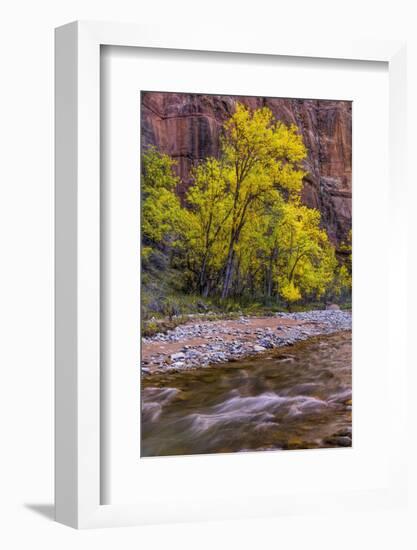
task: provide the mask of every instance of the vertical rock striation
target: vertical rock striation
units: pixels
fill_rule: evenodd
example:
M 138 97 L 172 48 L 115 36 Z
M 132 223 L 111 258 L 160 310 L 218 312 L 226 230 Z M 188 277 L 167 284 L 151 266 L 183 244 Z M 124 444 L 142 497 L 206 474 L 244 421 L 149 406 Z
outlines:
M 253 109 L 268 105 L 276 118 L 288 124 L 297 124 L 309 153 L 303 167 L 309 173 L 304 177 L 303 200 L 308 206 L 320 209 L 324 226 L 333 242 L 337 245 L 344 239 L 351 228 L 352 160 L 352 115 L 351 102 L 330 100 L 292 99 L 225 96 L 156 92 L 143 92 L 141 99 L 141 131 L 142 147 L 154 145 L 177 161 L 176 171 L 183 181 L 177 193 L 183 197 L 190 182 L 190 169 L 194 164 L 208 156 L 218 156 L 222 126 L 234 111 L 236 102 L 240 102 Z

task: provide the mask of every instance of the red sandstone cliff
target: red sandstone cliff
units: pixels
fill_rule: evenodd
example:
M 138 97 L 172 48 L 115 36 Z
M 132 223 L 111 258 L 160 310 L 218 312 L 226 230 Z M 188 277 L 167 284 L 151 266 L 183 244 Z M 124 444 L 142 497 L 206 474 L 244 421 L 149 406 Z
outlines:
M 190 180 L 189 175 L 191 166 L 196 162 L 209 156 L 217 156 L 219 151 L 219 137 L 223 123 L 233 112 L 237 101 L 256 109 L 265 105 L 269 107 L 277 119 L 298 125 L 308 151 L 308 157 L 305 162 L 305 168 L 308 173 L 304 180 L 303 199 L 306 204 L 319 209 L 322 213 L 323 224 L 334 242 L 339 243 L 345 238 L 351 226 L 352 117 L 351 102 L 343 101 L 264 98 L 149 92 L 142 92 L 141 104 L 142 147 L 154 145 L 177 160 L 177 171 L 185 185 L 178 192 L 183 195 Z

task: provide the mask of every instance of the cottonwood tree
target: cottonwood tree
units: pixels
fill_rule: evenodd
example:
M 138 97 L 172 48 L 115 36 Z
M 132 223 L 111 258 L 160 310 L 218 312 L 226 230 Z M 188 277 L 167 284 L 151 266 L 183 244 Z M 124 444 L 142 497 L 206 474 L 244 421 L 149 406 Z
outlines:
M 315 209 L 309 208 L 296 201 L 286 203 L 284 207 L 284 225 L 278 235 L 279 256 L 277 260 L 277 282 L 279 295 L 286 300 L 289 305 L 308 295 L 313 295 L 319 299 L 325 292 L 328 285 L 332 282 L 337 263 L 334 247 L 332 246 L 324 229 L 320 228 L 320 212 Z
M 185 197 L 185 204 L 181 205 L 175 191 L 180 181 L 173 173 L 174 160 L 150 147 L 143 156 L 142 203 L 142 230 L 144 241 L 144 254 L 156 247 L 165 251 L 183 272 L 183 283 L 189 292 L 196 292 L 204 296 L 215 296 L 223 298 L 248 296 L 253 302 L 256 296 L 263 295 L 266 300 L 284 300 L 288 306 L 302 299 L 320 299 L 326 292 L 335 295 L 349 285 L 351 249 L 348 241 L 345 246 L 345 263 L 341 264 L 336 260 L 335 249 L 321 225 L 320 212 L 301 204 L 302 181 L 304 173 L 300 165 L 307 153 L 297 128 L 275 120 L 268 108 L 251 111 L 238 103 L 235 112 L 224 126 L 219 159 L 208 158 L 198 164 L 192 171 L 192 183 Z
M 193 184 L 186 196 L 187 204 L 189 208 L 186 236 L 186 248 L 187 266 L 197 277 L 198 290 L 203 296 L 207 296 L 215 284 L 224 261 L 229 222 L 232 211 L 232 204 L 226 177 L 221 163 L 214 158 L 210 158 L 197 166 L 193 173 Z
M 224 272 L 224 279 L 221 297 L 226 298 L 229 293 L 233 272 L 236 249 L 242 232 L 252 211 L 257 209 L 278 186 L 289 193 L 300 192 L 304 173 L 298 165 L 306 157 L 306 149 L 296 127 L 289 127 L 279 121 L 275 121 L 271 111 L 266 107 L 252 112 L 242 104 L 237 104 L 236 111 L 224 126 L 224 135 L 222 141 L 222 156 L 224 163 L 228 168 L 227 174 L 229 191 L 232 201 L 231 221 L 229 231 L 227 257 Z

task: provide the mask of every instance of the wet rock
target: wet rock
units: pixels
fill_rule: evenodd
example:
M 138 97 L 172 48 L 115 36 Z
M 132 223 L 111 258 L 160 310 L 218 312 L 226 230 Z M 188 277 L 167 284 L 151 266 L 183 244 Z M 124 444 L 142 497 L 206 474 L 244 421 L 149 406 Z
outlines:
M 347 436 L 336 435 L 329 438 L 328 438 L 323 442 L 326 444 L 341 447 L 351 447 L 352 445 L 352 441 L 351 437 Z
M 345 429 L 343 429 L 339 431 L 334 435 L 348 437 L 352 438 L 352 429 L 353 428 L 349 427 Z

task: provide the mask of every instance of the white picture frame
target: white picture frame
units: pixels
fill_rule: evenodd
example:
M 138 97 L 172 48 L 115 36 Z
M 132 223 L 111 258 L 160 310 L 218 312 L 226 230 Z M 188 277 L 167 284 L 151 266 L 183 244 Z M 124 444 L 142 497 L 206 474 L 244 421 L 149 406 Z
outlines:
M 392 193 L 392 244 L 404 235 L 405 225 L 402 193 L 406 183 L 404 171 L 405 161 L 405 44 L 397 41 L 376 40 L 329 43 L 296 37 L 292 40 L 266 35 L 247 35 L 243 32 L 215 33 L 201 28 L 185 37 L 168 28 L 106 23 L 75 22 L 56 29 L 56 320 L 56 471 L 56 492 L 55 501 L 57 521 L 78 528 L 130 525 L 146 522 L 159 522 L 157 514 L 145 514 L 133 504 L 101 505 L 100 446 L 101 417 L 100 402 L 100 47 L 104 45 L 253 54 L 341 60 L 380 61 L 388 63 L 389 73 L 390 171 L 390 186 Z M 363 491 L 359 494 L 317 498 L 315 494 L 291 495 L 273 508 L 273 513 L 302 512 L 337 506 L 342 510 L 359 504 L 373 506 L 377 502 L 391 506 L 404 501 L 406 492 L 406 477 L 401 471 L 405 460 L 402 435 L 399 431 L 396 452 L 391 458 L 389 480 L 385 491 Z M 395 375 L 390 374 L 399 416 L 406 419 L 405 400 L 406 357 L 399 351 Z M 405 251 L 390 245 L 392 277 L 405 280 Z M 405 303 L 388 296 L 389 312 L 405 323 Z M 162 515 L 169 520 L 188 519 L 175 513 L 175 505 L 167 503 L 168 513 Z M 210 504 L 215 512 L 212 517 L 234 517 L 222 510 L 221 501 Z M 236 517 L 246 512 L 237 508 Z M 392 338 L 399 338 L 393 331 Z

